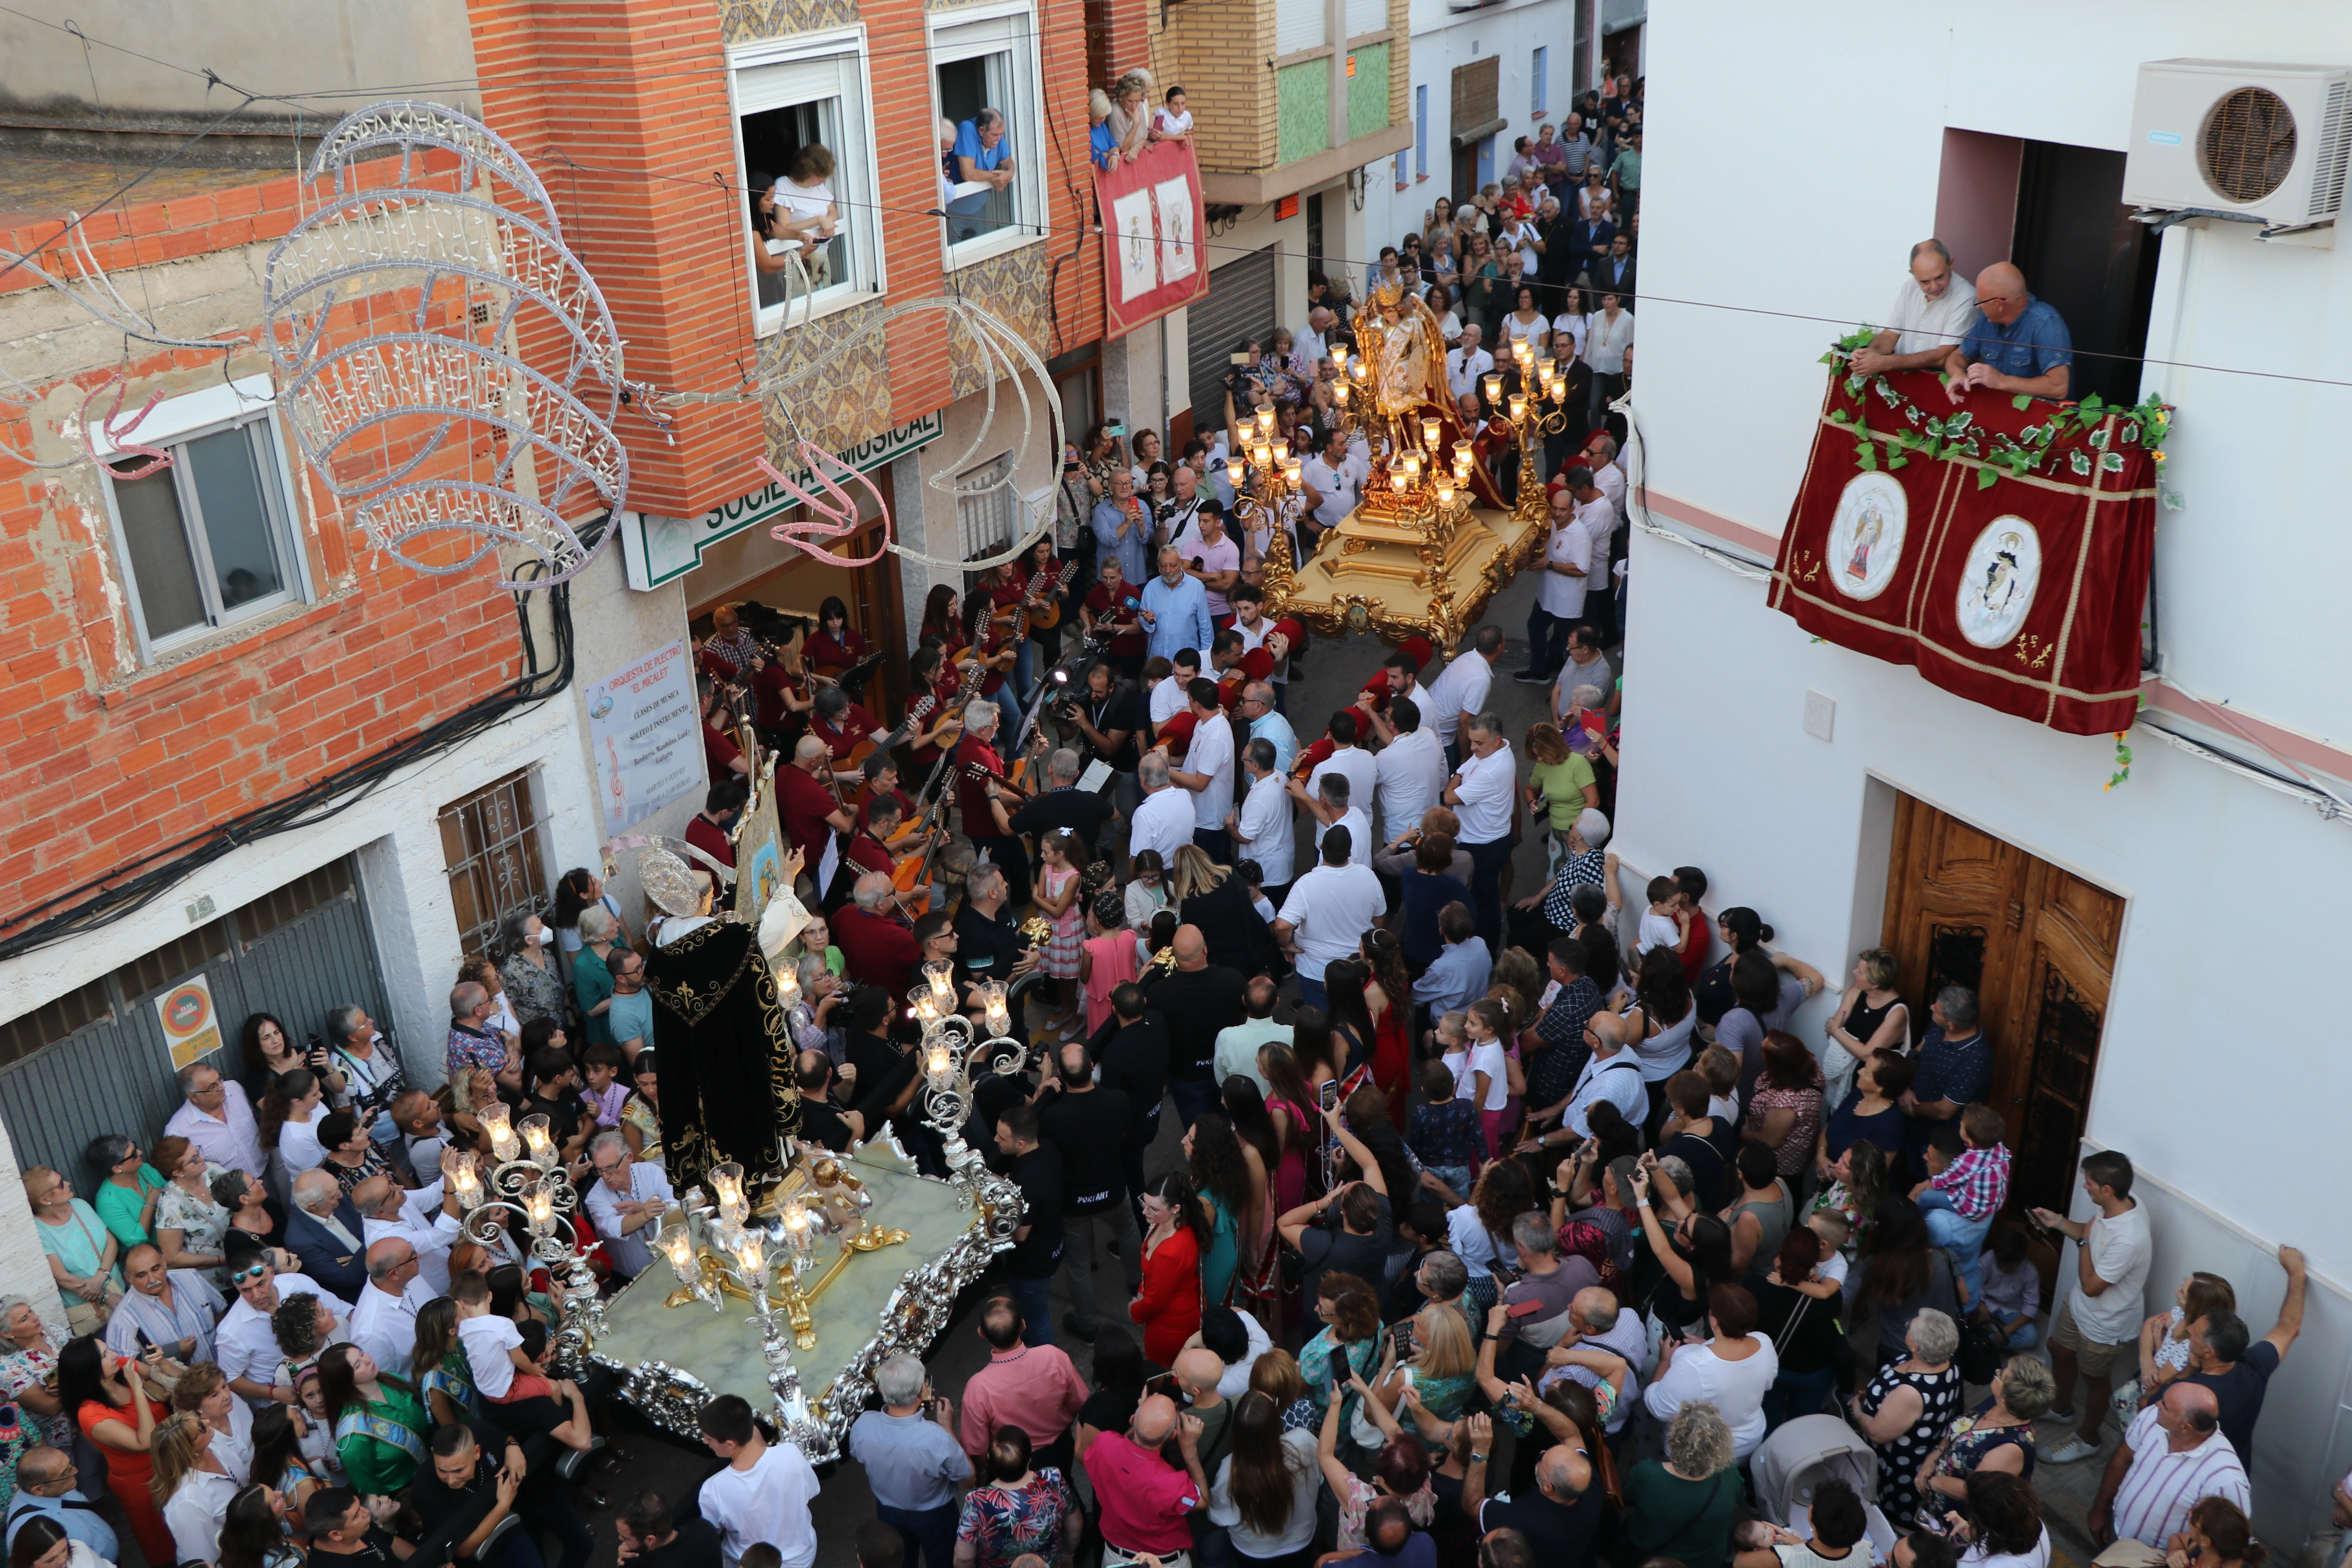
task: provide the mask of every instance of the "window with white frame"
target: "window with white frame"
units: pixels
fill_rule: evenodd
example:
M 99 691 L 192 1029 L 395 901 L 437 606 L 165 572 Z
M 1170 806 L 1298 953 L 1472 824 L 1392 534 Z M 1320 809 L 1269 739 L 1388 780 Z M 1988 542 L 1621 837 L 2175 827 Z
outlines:
M 1540 117 L 1548 113 L 1548 47 L 1537 47 L 1532 50 L 1531 64 L 1531 114 Z
M 794 320 L 878 292 L 884 284 L 871 125 L 859 28 L 761 44 L 732 53 L 732 78 L 746 211 L 747 265 L 761 333 L 784 325 L 788 306 Z
M 89 433 L 99 454 L 131 609 L 142 653 L 151 657 L 200 639 L 214 631 L 307 596 L 307 574 L 296 531 L 292 487 L 274 424 L 269 377 L 249 377 L 159 403 L 136 426 L 115 439 L 96 425 Z M 169 465 L 157 467 L 152 457 L 121 449 L 133 445 L 169 453 Z
M 1415 114 L 1415 141 L 1414 160 L 1416 178 L 1426 178 L 1428 174 L 1428 89 L 1426 85 L 1417 85 L 1414 89 Z
M 1034 10 L 1025 3 L 973 16 L 971 11 L 951 12 L 952 21 L 931 28 L 931 50 L 935 97 L 940 117 L 955 127 L 954 147 L 943 155 L 940 183 L 950 267 L 966 264 L 1042 234 L 1046 169 L 1039 115 L 1039 68 Z

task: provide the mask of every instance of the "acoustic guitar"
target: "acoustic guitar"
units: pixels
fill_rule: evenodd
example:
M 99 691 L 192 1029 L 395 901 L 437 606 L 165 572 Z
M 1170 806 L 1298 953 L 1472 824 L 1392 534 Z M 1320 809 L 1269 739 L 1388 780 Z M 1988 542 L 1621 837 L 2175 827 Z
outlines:
M 1064 562 L 1051 584 L 1042 590 L 1043 603 L 1034 611 L 1024 610 L 1021 625 L 1024 636 L 1031 629 L 1049 630 L 1058 626 L 1063 617 L 1065 609 L 1063 597 L 1076 572 L 1077 562 Z M 1039 598 L 1040 592 L 1033 585 L 1030 599 Z

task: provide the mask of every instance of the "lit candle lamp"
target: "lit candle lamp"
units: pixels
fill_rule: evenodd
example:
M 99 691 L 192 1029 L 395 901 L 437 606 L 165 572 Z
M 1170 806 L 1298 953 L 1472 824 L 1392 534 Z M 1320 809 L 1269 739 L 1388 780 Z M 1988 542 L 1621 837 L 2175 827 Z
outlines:
M 735 1250 L 736 1260 L 746 1279 L 756 1284 L 763 1279 L 767 1269 L 767 1261 L 761 1237 L 757 1233 L 746 1233 L 740 1238 Z
M 1423 416 L 1421 425 L 1423 445 L 1433 451 L 1437 446 L 1440 438 L 1441 421 L 1435 416 Z
M 1482 376 L 1486 402 L 1491 405 L 1499 402 L 1502 397 L 1502 379 L 1499 374 L 1490 374 Z
M 1408 482 L 1417 481 L 1420 477 L 1421 469 L 1420 459 L 1417 455 L 1407 454 L 1402 459 L 1402 467 Z
M 1401 495 L 1405 489 L 1407 485 L 1406 476 L 1400 470 L 1391 473 L 1390 477 L 1391 489 L 1396 493 Z
M 483 1106 L 477 1113 L 484 1128 L 489 1134 L 495 1158 L 501 1163 L 513 1160 L 520 1149 L 512 1127 L 510 1109 L 504 1103 L 494 1100 Z
M 553 1189 L 544 1181 L 533 1184 L 525 1194 L 525 1205 L 529 1226 L 534 1235 L 544 1235 L 551 1226 L 553 1220 Z
M 809 1214 L 803 1205 L 796 1202 L 785 1205 L 780 1215 L 787 1243 L 796 1253 L 806 1249 L 812 1243 Z
M 1340 380 L 1333 384 L 1333 395 L 1336 405 L 1343 410 L 1347 406 L 1353 388 L 1344 380 Z
M 525 1118 L 520 1124 L 520 1131 L 531 1159 L 543 1167 L 551 1166 L 554 1161 L 554 1148 L 551 1137 L 551 1124 L 549 1117 L 543 1113 L 538 1113 Z
M 1348 366 L 1349 353 L 1348 346 L 1343 342 L 1335 342 L 1328 345 L 1328 353 L 1337 367 L 1344 371 Z
M 479 1205 L 484 1196 L 476 1168 L 475 1156 L 469 1152 L 462 1155 L 452 1177 L 461 1207 L 469 1212 Z
M 952 965 L 944 961 L 935 960 L 923 964 L 923 972 L 931 995 L 943 1002 L 950 1000 L 953 994 L 952 981 Z
M 992 980 L 982 983 L 985 1023 L 992 1037 L 1001 1037 L 1010 1035 L 1011 1020 L 1004 986 L 1002 982 Z
M 722 1224 L 730 1226 L 740 1225 L 747 1211 L 743 1188 L 743 1169 L 739 1163 L 729 1162 L 712 1169 L 709 1173 Z
M 1283 472 L 1286 481 L 1295 487 L 1301 482 L 1303 464 L 1301 459 L 1294 456 L 1283 465 Z
M 1442 508 L 1451 508 L 1454 502 L 1456 491 L 1454 484 L 1450 479 L 1440 478 L 1436 484 L 1436 495 Z
M 953 1057 L 946 1047 L 935 1046 L 929 1050 L 924 1058 L 924 1071 L 930 1087 L 937 1088 L 943 1086 L 951 1076 L 953 1066 Z
M 1359 357 L 1347 367 L 1349 374 L 1359 380 L 1367 379 L 1369 374 L 1365 363 Z
M 681 1228 L 662 1235 L 656 1244 L 681 1283 L 691 1285 L 697 1281 L 698 1272 L 694 1249 L 690 1237 L 685 1229 Z
M 1232 486 L 1237 490 L 1242 489 L 1244 483 L 1244 464 L 1240 458 L 1229 458 L 1226 463 L 1227 476 Z
M 788 967 L 782 970 L 776 976 L 781 1003 L 784 1007 L 789 1008 L 797 1004 L 800 989 L 795 970 Z
M 1274 411 L 1270 408 L 1257 410 L 1254 417 L 1259 432 L 1262 436 L 1270 434 L 1274 426 L 1276 416 Z
M 1515 424 L 1524 418 L 1526 406 L 1526 397 L 1520 394 L 1512 394 L 1508 400 L 1508 416 Z
M 1538 354 L 1536 359 L 1536 367 L 1539 379 L 1548 382 L 1552 379 L 1555 362 L 1550 354 Z
M 1289 455 L 1289 447 L 1286 441 L 1277 439 L 1271 443 L 1270 450 L 1273 465 L 1279 466 L 1286 462 Z

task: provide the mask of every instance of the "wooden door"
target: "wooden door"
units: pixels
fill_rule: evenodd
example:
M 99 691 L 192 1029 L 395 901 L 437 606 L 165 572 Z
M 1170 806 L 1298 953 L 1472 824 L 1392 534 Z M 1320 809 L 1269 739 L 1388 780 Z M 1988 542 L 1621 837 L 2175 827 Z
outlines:
M 2123 906 L 2121 898 L 1906 795 L 1898 797 L 1883 943 L 1897 955 L 1915 1038 L 1927 1027 L 1927 1006 L 1945 985 L 1965 985 L 1979 994 L 1980 1022 L 1993 1045 L 1994 1067 L 1987 1100 L 2007 1118 L 2013 1159 L 2009 1211 L 2039 1205 L 2066 1211 L 2095 1068 Z
M 884 524 L 879 517 L 861 529 L 845 546 L 835 546 L 835 552 L 853 559 L 873 553 L 878 558 L 852 571 L 856 601 L 849 605 L 852 624 L 865 632 L 869 647 L 884 650 L 887 656 L 864 689 L 863 704 L 887 723 L 903 712 L 908 697 L 906 687 L 907 643 L 904 629 L 898 557 L 884 550 Z M 870 475 L 882 498 L 886 514 L 895 516 L 898 510 L 888 464 Z

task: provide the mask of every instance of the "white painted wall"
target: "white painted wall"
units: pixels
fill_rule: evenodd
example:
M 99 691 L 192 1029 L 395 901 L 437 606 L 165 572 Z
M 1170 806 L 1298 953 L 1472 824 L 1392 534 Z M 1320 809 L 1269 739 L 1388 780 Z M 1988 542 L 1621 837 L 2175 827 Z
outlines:
M 1494 178 L 1500 179 L 1517 136 L 1533 136 L 1541 122 L 1563 127 L 1575 96 L 1573 0 L 1525 0 L 1472 12 L 1453 12 L 1444 0 L 1412 0 L 1410 62 L 1414 92 L 1408 98 L 1408 111 L 1419 103 L 1418 89 L 1427 88 L 1428 122 L 1426 135 L 1428 176 L 1417 177 L 1414 147 L 1370 167 L 1365 217 L 1370 250 L 1349 253 L 1366 258 L 1352 269 L 1360 292 L 1365 267 L 1381 246 L 1395 244 L 1406 232 L 1417 232 L 1437 195 L 1451 194 L 1451 115 L 1453 72 L 1460 66 L 1500 55 L 1497 111 L 1509 121 L 1495 137 Z M 1546 118 L 1533 114 L 1531 55 L 1538 46 L 1547 48 Z M 1395 189 L 1400 170 L 1406 188 Z
M 2126 909 L 2087 1128 L 2090 1142 L 2126 1152 L 2146 1176 L 2160 1247 L 2150 1310 L 2189 1267 L 2226 1272 L 2257 1334 L 2275 1313 L 2280 1277 L 2264 1257 L 2282 1241 L 2305 1248 L 2318 1277 L 2306 1335 L 2270 1394 L 2257 1450 L 2257 1517 L 2288 1552 L 2326 1514 L 2326 1489 L 2352 1448 L 2345 1367 L 2352 1346 L 2352 1236 L 2340 1222 L 2343 1141 L 2292 1108 L 2340 1103 L 2352 1078 L 2319 1001 L 2352 936 L 2352 915 L 2333 894 L 2352 872 L 2352 826 L 2137 731 L 2130 781 L 2108 793 L 2112 742 L 2057 734 L 1932 689 L 1912 672 L 1813 639 L 1764 605 L 1764 584 L 1638 531 L 1632 547 L 1627 750 L 1616 847 L 1630 863 L 1705 867 L 1717 903 L 1756 906 L 1787 947 L 1834 975 L 1876 937 L 1886 849 L 1880 784 L 1906 791 L 2126 897 Z M 1826 340 L 1886 310 L 1910 244 L 1931 231 L 1945 126 L 2111 148 L 2124 145 L 2138 62 L 2175 57 L 2352 62 L 2352 13 L 2312 3 L 2225 11 L 2168 0 L 2114 16 L 2010 1 L 1954 12 L 1864 3 L 1760 8 L 1706 3 L 1652 15 L 1644 292 L 1636 403 L 1652 489 L 1777 534 L 1811 442 Z M 2352 545 L 2340 523 L 2332 431 L 2352 412 L 2347 388 L 2152 366 L 2147 381 L 2181 408 L 2164 477 L 2187 504 L 2159 515 L 2158 582 L 2167 672 L 2252 714 L 2321 737 L 2352 734 L 2335 633 Z M 2158 292 L 2180 303 L 2150 331 L 2158 357 L 2352 381 L 2344 316 L 2352 252 L 2262 247 L 2244 232 L 2168 232 Z M 1724 236 L 1769 232 L 1786 193 L 1727 153 L 1755 133 L 1756 90 L 1765 83 L 1800 99 L 1840 104 L 1820 245 L 1725 248 Z M 1837 702 L 1833 740 L 1811 740 L 1801 726 L 1809 689 Z M 1671 298 L 1822 316 L 1821 323 L 1667 303 Z

